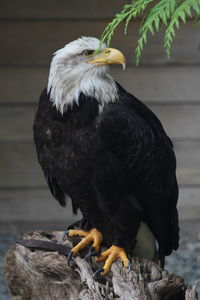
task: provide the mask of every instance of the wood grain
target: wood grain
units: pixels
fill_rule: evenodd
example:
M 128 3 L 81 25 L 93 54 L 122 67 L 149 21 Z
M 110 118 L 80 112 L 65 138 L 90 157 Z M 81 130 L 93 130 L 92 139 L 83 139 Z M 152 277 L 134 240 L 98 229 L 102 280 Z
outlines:
M 125 88 L 130 92 L 146 103 L 151 102 L 162 103 L 166 102 L 171 103 L 183 103 L 200 102 L 200 86 L 199 81 L 200 67 L 186 67 L 182 66 L 178 67 L 129 67 L 123 72 L 120 67 L 111 67 L 111 75 Z M 48 67 L 18 68 L 9 67 L 11 68 L 0 68 L 0 80 L 1 84 L 0 95 L 0 103 L 27 103 L 38 102 L 39 96 L 42 90 L 47 84 L 49 69 Z
M 158 104 L 150 104 L 149 107 L 160 119 L 168 135 L 174 139 L 196 139 L 200 138 L 200 129 L 199 125 L 200 117 L 200 105 L 188 105 L 190 104 L 182 105 L 178 105 L 168 104 L 164 105 Z M 33 105 L 29 106 L 2 106 L 0 110 L 0 141 L 23 141 L 32 140 L 32 126 L 35 113 L 37 107 Z
M 20 186 L 29 187 L 42 187 L 47 186 L 41 169 L 38 163 L 37 158 L 36 152 L 33 143 L 2 143 L 0 146 L 0 187 L 22 187 Z
M 41 92 L 47 84 L 47 80 L 49 71 L 49 68 L 43 68 L 39 67 L 31 68 L 14 68 L 0 68 L 0 80 L 1 84 L 0 95 L 0 103 L 10 104 L 15 103 L 25 103 L 38 102 L 39 96 Z
M 35 150 L 33 143 L 11 143 L 1 143 L 0 148 L 0 188 L 23 187 L 45 187 L 46 183 L 42 172 L 38 162 Z M 200 186 L 200 158 L 199 160 L 200 152 L 200 142 L 175 142 L 175 150 L 177 158 L 177 174 L 179 183 L 183 186 L 187 185 L 196 186 Z
M 48 65 L 54 52 L 69 42 L 83 35 L 88 36 L 95 36 L 99 37 L 107 23 L 103 21 L 87 22 L 89 21 L 42 21 L 16 21 L 1 21 L 0 32 L 0 42 L 1 46 L 0 53 L 0 64 L 3 65 Z M 149 43 L 145 46 L 141 62 L 145 64 L 154 65 L 180 63 L 200 63 L 200 53 L 198 49 L 199 39 L 199 31 L 194 29 L 190 21 L 188 24 L 181 27 L 177 32 L 175 41 L 172 50 L 171 59 L 167 60 L 165 52 L 162 46 L 163 42 L 163 37 L 160 33 L 154 37 L 149 36 Z M 135 48 L 138 35 L 139 23 L 136 21 L 131 24 L 127 35 L 124 35 L 123 26 L 118 29 L 113 37 L 111 46 L 116 47 L 123 51 L 127 59 L 127 63 L 135 63 L 134 47 Z
M 66 18 L 67 19 L 88 19 L 95 20 L 99 18 L 105 19 L 113 17 L 115 13 L 119 12 L 122 7 L 126 2 L 129 3 L 129 1 L 125 0 L 111 0 L 107 1 L 97 0 L 89 0 L 85 1 L 81 0 L 60 0 L 56 5 L 54 0 L 29 0 L 27 3 L 27 0 L 18 0 L 17 2 L 12 0 L 0 0 L 0 18 L 7 19 L 5 18 L 30 19 L 49 19 L 53 18 L 60 19 Z
M 177 299 L 182 300 L 197 300 L 198 296 L 196 292 L 197 284 L 192 286 L 187 285 L 183 278 L 177 275 L 169 273 L 160 268 L 156 260 L 152 261 L 147 259 L 135 257 L 130 258 L 130 269 L 124 267 L 122 263 L 118 260 L 112 263 L 110 277 L 100 277 L 94 276 L 94 272 L 99 269 L 99 264 L 95 263 L 95 260 L 88 260 L 84 259 L 85 253 L 81 259 L 80 255 L 73 256 L 73 264 L 69 265 L 65 257 L 54 251 L 41 251 L 41 249 L 31 249 L 23 246 L 18 243 L 11 246 L 4 260 L 4 273 L 10 290 L 10 294 L 16 299 L 26 300 L 31 298 L 40 300 L 47 299 L 51 299 L 58 300 L 62 299 L 81 300 L 87 300 L 91 299 L 95 300 L 114 299 L 125 300 L 129 299 L 140 300 L 149 299 L 160 300 L 169 299 L 173 300 Z M 63 243 L 62 237 L 63 231 L 40 231 L 25 233 L 21 238 L 27 240 L 34 239 L 34 243 L 43 241 L 49 244 L 56 243 L 65 245 L 65 254 L 70 253 L 71 248 L 75 245 L 75 236 L 72 240 L 67 237 Z
M 19 141 L 32 140 L 32 129 L 33 121 L 36 109 L 36 106 L 21 106 L 23 107 L 17 106 L 7 106 L 5 107 L 1 107 L 0 112 L 0 141 Z
M 50 219 L 52 223 L 63 222 L 64 224 L 68 224 L 72 223 L 81 218 L 80 214 L 76 217 L 72 215 L 71 201 L 68 202 L 66 208 L 61 207 L 58 203 L 53 197 L 50 193 L 48 189 L 37 189 L 39 190 L 31 189 L 26 190 L 22 189 L 13 189 L 11 190 L 0 190 L 1 203 L 0 218 L 1 222 L 48 222 Z M 196 188 L 189 188 L 181 187 L 180 192 L 178 206 L 180 220 L 199 219 L 200 209 L 199 203 L 200 195 L 200 187 Z
M 48 189 L 39 189 L 37 190 L 33 189 L 28 190 L 9 190 L 0 191 L 1 199 L 1 205 L 0 216 L 1 222 L 10 222 L 8 221 L 17 222 L 33 222 L 37 221 L 40 222 L 44 222 L 50 220 L 53 222 L 61 222 L 72 223 L 81 218 L 81 215 L 73 216 L 72 210 L 71 201 L 67 201 L 67 207 L 65 208 L 61 207 L 57 201 L 53 197 Z
M 179 195 L 179 200 L 178 204 L 179 216 L 180 220 L 198 220 L 200 215 L 200 189 L 198 188 L 180 188 Z

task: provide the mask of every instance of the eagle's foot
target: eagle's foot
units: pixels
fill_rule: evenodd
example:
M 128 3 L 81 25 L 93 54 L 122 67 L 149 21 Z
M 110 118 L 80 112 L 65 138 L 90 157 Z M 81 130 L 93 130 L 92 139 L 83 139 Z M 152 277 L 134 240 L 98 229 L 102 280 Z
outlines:
M 91 247 L 88 253 L 85 258 L 86 259 L 87 259 L 92 256 L 97 255 L 99 252 L 100 248 L 103 238 L 102 234 L 96 229 L 94 228 L 88 232 L 83 230 L 72 229 L 68 231 L 68 235 L 69 237 L 80 236 L 84 238 L 74 247 L 72 249 L 68 258 L 68 262 L 69 261 L 71 260 L 73 256 L 77 255 L 78 252 L 93 242 Z
M 101 254 L 96 260 L 96 262 L 100 262 L 105 261 L 105 263 L 103 269 L 98 271 L 98 273 L 101 272 L 101 275 L 105 275 L 109 273 L 111 268 L 112 263 L 117 259 L 119 258 L 121 259 L 124 266 L 124 267 L 129 268 L 130 268 L 130 262 L 124 249 L 125 248 L 123 248 L 116 246 L 111 246 L 109 249 L 101 253 Z

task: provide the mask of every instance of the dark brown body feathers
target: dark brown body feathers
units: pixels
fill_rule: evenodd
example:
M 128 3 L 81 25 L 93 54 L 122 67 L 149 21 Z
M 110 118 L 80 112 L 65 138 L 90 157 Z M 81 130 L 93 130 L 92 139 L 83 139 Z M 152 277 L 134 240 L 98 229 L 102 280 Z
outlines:
M 129 251 L 134 247 L 136 234 L 141 221 L 146 222 L 159 242 L 160 249 L 164 255 L 169 255 L 173 249 L 177 249 L 179 237 L 178 216 L 176 207 L 178 196 L 178 189 L 175 172 L 176 168 L 176 162 L 172 144 L 156 116 L 141 102 L 118 85 L 118 98 L 115 103 L 111 103 L 104 107 L 103 112 L 99 115 L 99 105 L 95 99 L 86 97 L 81 93 L 78 107 L 75 103 L 72 109 L 63 114 L 59 113 L 49 100 L 46 88 L 41 95 L 40 100 L 34 123 L 34 137 L 39 161 L 50 189 L 55 198 L 59 201 L 61 205 L 65 205 L 66 195 L 71 198 L 74 212 L 80 209 L 84 217 L 92 226 L 102 231 L 105 243 L 123 246 Z

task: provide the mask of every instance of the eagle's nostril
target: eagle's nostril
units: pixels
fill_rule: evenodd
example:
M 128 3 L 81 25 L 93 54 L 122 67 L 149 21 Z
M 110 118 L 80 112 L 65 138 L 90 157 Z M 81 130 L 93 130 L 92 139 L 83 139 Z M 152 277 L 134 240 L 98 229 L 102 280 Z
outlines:
M 109 50 L 106 50 L 105 53 L 108 54 L 112 51 Z

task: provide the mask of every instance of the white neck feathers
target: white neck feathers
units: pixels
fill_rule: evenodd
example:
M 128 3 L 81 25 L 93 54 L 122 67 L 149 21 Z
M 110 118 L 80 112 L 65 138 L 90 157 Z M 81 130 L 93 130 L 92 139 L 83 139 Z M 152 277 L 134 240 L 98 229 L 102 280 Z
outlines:
M 90 64 L 86 65 L 82 65 L 73 67 L 72 65 L 59 63 L 56 59 L 56 57 L 52 60 L 50 71 L 48 83 L 48 93 L 50 93 L 50 99 L 59 111 L 62 113 L 70 108 L 72 109 L 74 103 L 78 104 L 80 94 L 82 93 L 87 96 L 94 98 L 98 101 L 100 105 L 104 105 L 110 102 L 115 102 L 117 95 L 117 89 L 116 84 L 114 80 L 110 75 L 106 73 L 106 67 L 93 66 L 92 69 Z

